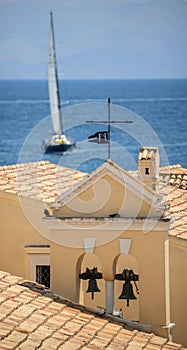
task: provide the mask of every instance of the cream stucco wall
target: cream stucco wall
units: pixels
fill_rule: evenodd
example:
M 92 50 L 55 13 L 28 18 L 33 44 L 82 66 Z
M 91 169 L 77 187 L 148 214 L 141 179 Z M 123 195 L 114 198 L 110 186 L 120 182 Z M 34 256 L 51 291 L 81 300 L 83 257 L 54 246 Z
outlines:
M 38 201 L 27 201 L 24 206 L 25 210 L 29 210 L 35 218 L 35 222 L 37 222 L 38 231 L 31 225 L 21 207 L 18 197 L 14 194 L 2 193 L 0 197 L 0 235 L 1 239 L 0 248 L 0 266 L 1 270 L 7 271 L 15 275 L 22 276 L 27 279 L 30 278 L 30 266 L 29 262 L 30 258 L 28 254 L 25 253 L 24 246 L 27 245 L 31 245 L 35 244 L 42 245 L 50 244 L 50 241 L 44 238 L 39 232 L 40 224 L 42 225 L 42 219 L 44 206 Z
M 170 237 L 170 278 L 171 300 L 171 319 L 176 325 L 173 331 L 173 337 L 174 341 L 179 342 L 187 346 L 187 331 L 186 333 L 187 327 L 187 241 L 176 237 Z
M 152 208 L 153 201 L 156 197 L 151 200 L 151 197 L 146 203 L 144 189 L 140 190 L 138 186 L 130 188 L 127 186 L 125 178 L 122 180 L 116 179 L 109 175 L 104 175 L 93 184 L 89 184 L 79 192 L 76 190 L 74 198 L 70 199 L 67 204 L 63 204 L 59 209 L 54 209 L 53 214 L 57 217 L 105 217 L 111 214 L 118 213 L 122 217 L 136 217 L 140 218 L 145 217 L 156 217 L 160 214 Z
M 26 278 L 30 278 L 29 263 L 29 256 L 24 249 L 24 245 L 43 244 L 50 244 L 51 268 L 51 285 L 53 291 L 63 295 L 68 298 L 79 301 L 79 287 L 80 283 L 78 275 L 85 267 L 88 262 L 84 259 L 85 251 L 83 247 L 78 248 L 64 247 L 45 238 L 32 227 L 24 213 L 16 196 L 9 194 L 1 196 L 0 204 L 1 226 L 1 244 L 0 265 L 1 269 L 8 271 Z M 114 235 L 108 230 L 103 231 L 98 229 L 97 232 L 98 237 L 102 235 L 107 237 L 107 244 L 96 246 L 94 251 L 95 255 L 100 262 L 100 269 L 103 274 L 104 280 L 114 280 L 114 273 L 123 272 L 116 268 L 116 258 L 120 255 L 119 242 L 119 238 L 127 238 L 132 239 L 130 254 L 136 258 L 139 269 L 140 279 L 139 284 L 141 293 L 137 300 L 142 300 L 143 304 L 152 304 L 151 298 L 157 298 L 158 302 L 157 312 L 153 312 L 152 305 L 148 309 L 142 308 L 140 302 L 140 318 L 141 322 L 148 322 L 152 323 L 165 324 L 164 301 L 164 273 L 160 273 L 164 259 L 164 253 L 163 249 L 164 241 L 164 236 L 163 232 L 149 233 L 144 235 L 138 232 L 128 231 L 121 233 L 113 231 Z M 39 202 L 35 203 L 30 201 L 26 204 L 39 216 L 42 226 L 43 207 Z M 61 235 L 70 236 L 75 234 L 79 237 L 79 230 L 68 230 L 58 231 Z M 104 306 L 105 298 L 104 294 L 97 293 L 95 302 Z M 151 281 L 152 293 L 150 293 L 150 279 L 153 270 L 155 278 Z M 84 298 L 85 302 L 89 304 L 89 297 L 87 294 Z M 123 308 L 123 300 L 116 304 Z M 157 290 L 158 280 L 160 281 L 160 286 L 159 291 Z M 129 317 L 128 312 L 128 308 L 124 313 Z M 82 235 L 85 231 L 81 228 L 80 232 Z M 52 229 L 50 238 L 53 240 Z M 132 268 L 129 266 L 124 266 L 124 268 Z M 88 225 L 85 233 L 87 236 Z M 160 251 L 160 256 L 155 252 Z M 123 286 L 118 285 L 118 290 Z M 95 259 L 92 264 L 96 264 Z M 104 282 L 99 281 L 100 285 Z M 84 283 L 83 290 L 86 288 Z M 81 258 L 84 261 L 82 265 Z
M 124 315 L 131 319 L 138 319 L 143 323 L 148 323 L 158 325 L 165 325 L 170 322 L 169 311 L 166 307 L 165 280 L 165 270 L 164 266 L 169 262 L 165 260 L 165 242 L 166 236 L 164 231 L 154 231 L 143 234 L 140 232 L 127 230 L 119 235 L 115 238 L 103 245 L 95 246 L 92 263 L 90 258 L 88 267 L 91 268 L 96 265 L 97 258 L 100 265 L 96 267 L 101 270 L 105 281 L 114 280 L 115 273 L 121 273 L 124 268 L 129 269 L 135 267 L 135 273 L 139 273 L 140 278 L 139 283 L 140 293 L 137 299 L 139 306 L 139 310 L 131 312 L 130 308 L 126 308 L 124 300 L 117 301 L 117 307 L 124 309 Z M 53 271 L 52 289 L 57 291 L 66 297 L 78 301 L 79 287 L 77 283 L 77 276 L 86 268 L 86 262 L 81 266 L 80 261 L 85 253 L 83 248 L 62 247 L 58 244 L 52 243 L 51 248 L 51 262 L 54 270 Z M 127 238 L 132 240 L 131 247 L 129 253 L 134 259 L 134 265 L 124 259 L 124 264 L 117 262 L 120 255 L 120 239 Z M 96 307 L 95 302 L 85 297 L 87 305 L 91 307 Z M 73 235 L 72 231 L 58 231 L 60 235 Z M 103 235 L 110 236 L 110 231 L 98 231 L 97 235 Z M 77 228 L 76 233 L 78 238 L 80 232 L 82 235 L 84 230 L 81 227 L 81 233 Z M 68 268 L 64 270 L 64 261 L 68 262 Z M 116 293 L 119 293 L 119 289 L 123 287 L 117 283 L 118 288 Z M 104 296 L 105 292 L 103 289 L 103 299 L 100 299 L 104 303 Z M 98 294 L 96 297 L 98 303 L 100 297 Z M 85 235 L 88 229 L 86 224 Z M 105 304 L 99 305 L 104 307 Z M 62 283 L 65 279 L 66 283 Z M 59 280 L 59 274 L 61 277 Z
M 82 253 L 84 238 L 89 236 L 94 237 L 95 241 L 94 253 L 98 257 L 102 267 L 102 271 L 105 281 L 112 281 L 116 272 L 116 260 L 120 253 L 119 242 L 120 238 L 129 238 L 132 242 L 129 254 L 135 258 L 139 267 L 140 281 L 139 311 L 131 313 L 129 308 L 125 311 L 126 315 L 131 318 L 139 318 L 141 322 L 154 324 L 159 326 L 163 325 L 167 326 L 170 322 L 170 315 L 169 290 L 166 286 L 169 282 L 169 261 L 166 253 L 168 237 L 166 233 L 168 228 L 167 224 L 160 223 L 160 229 L 156 228 L 158 222 L 152 223 L 152 227 L 146 230 L 144 221 L 140 221 L 137 228 L 133 231 L 133 221 L 125 222 L 125 218 L 143 218 L 151 216 L 154 217 L 158 216 L 158 211 L 151 205 L 156 202 L 157 196 L 152 192 L 146 191 L 141 187 L 139 183 L 128 178 L 115 177 L 111 174 L 105 174 L 75 190 L 74 195 L 70 194 L 60 206 L 58 204 L 58 209 L 54 209 L 54 215 L 58 217 L 71 218 L 64 222 L 56 221 L 50 223 L 51 235 L 54 242 L 65 242 L 69 247 L 69 252 L 77 246 L 76 253 L 80 248 L 79 259 Z M 108 222 L 103 223 L 98 221 L 87 222 L 83 220 L 78 222 L 72 218 L 83 218 L 87 217 L 98 218 L 108 217 L 114 213 L 118 213 L 124 222 L 117 221 L 112 223 Z M 72 259 L 73 266 L 70 270 L 74 271 L 77 263 Z M 56 282 L 54 276 L 53 287 L 55 288 Z M 72 281 L 73 284 L 71 289 L 73 290 L 76 283 Z M 56 255 L 56 266 L 57 260 L 61 258 Z M 66 291 L 61 290 L 61 293 L 66 293 Z M 115 294 L 117 285 L 115 282 Z M 123 268 L 129 268 L 127 265 Z M 75 254 L 70 254 L 75 257 Z
M 30 256 L 24 250 L 24 245 L 50 245 L 51 283 L 51 290 L 77 302 L 82 302 L 91 307 L 106 306 L 105 281 L 113 281 L 115 273 L 121 273 L 124 268 L 133 268 L 134 272 L 139 274 L 139 284 L 140 293 L 135 301 L 130 302 L 130 307 L 125 306 L 127 302 L 117 299 L 122 289 L 122 282 L 114 281 L 114 293 L 115 297 L 114 310 L 122 308 L 124 317 L 148 324 L 157 325 L 156 332 L 161 325 L 166 325 L 170 322 L 169 307 L 169 279 L 167 273 L 170 277 L 171 309 L 171 322 L 175 322 L 176 326 L 173 332 L 175 341 L 187 346 L 186 331 L 187 318 L 186 320 L 187 299 L 186 295 L 187 285 L 186 273 L 187 269 L 187 246 L 186 241 L 170 237 L 170 260 L 168 258 L 167 236 L 168 224 L 160 223 L 158 228 L 153 224 L 149 230 L 145 230 L 146 223 L 121 222 L 113 221 L 108 223 L 94 222 L 71 222 L 62 224 L 62 222 L 42 222 L 44 206 L 41 201 L 24 199 L 22 209 L 17 195 L 1 192 L 0 197 L 0 232 L 1 236 L 0 255 L 0 269 L 25 278 L 30 278 Z M 137 195 L 111 178 L 105 177 L 105 185 L 108 190 L 106 194 L 107 200 L 102 208 L 101 186 L 87 188 L 80 196 L 82 203 L 88 207 L 87 202 L 91 202 L 87 216 L 101 217 L 120 210 L 124 217 L 137 211 L 133 203 Z M 104 279 L 97 282 L 102 293 L 95 293 L 94 302 L 86 292 L 87 286 L 87 281 L 79 281 L 79 273 L 84 271 L 87 266 L 91 268 L 96 265 L 103 274 Z M 84 244 L 84 237 L 95 237 L 95 245 L 93 253 L 86 254 Z M 131 239 L 129 254 L 121 254 L 120 247 L 120 239 Z M 54 213 L 63 216 L 75 214 L 74 208 L 70 210 L 67 206 Z M 149 212 L 150 207 L 143 199 L 139 213 L 143 216 Z M 95 203 L 95 195 L 101 206 L 100 210 L 93 210 Z M 126 207 L 122 205 L 124 197 L 128 198 Z M 166 265 L 170 262 L 170 273 Z M 86 216 L 78 212 L 77 216 Z M 110 192 L 108 187 L 107 182 L 110 187 Z

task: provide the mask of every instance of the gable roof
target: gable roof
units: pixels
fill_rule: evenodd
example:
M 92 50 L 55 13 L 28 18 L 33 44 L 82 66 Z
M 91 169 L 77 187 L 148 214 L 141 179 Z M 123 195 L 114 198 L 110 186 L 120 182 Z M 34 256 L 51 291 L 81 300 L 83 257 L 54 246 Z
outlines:
M 107 159 L 103 164 L 90 174 L 85 177 L 72 188 L 74 189 L 70 188 L 56 199 L 55 204 L 51 208 L 58 208 L 61 203 L 66 204 L 68 203 L 92 184 L 93 184 L 100 179 L 105 175 L 108 174 L 118 181 L 124 185 L 124 183 L 127 183 L 129 187 L 134 193 L 139 194 L 137 193 L 143 194 L 144 199 L 152 204 L 153 201 L 161 199 L 161 196 L 154 191 L 149 187 L 144 184 L 138 179 L 133 176 L 128 172 L 123 169 L 110 159 Z
M 53 349 L 60 349 L 73 350 L 77 349 L 89 350 L 106 349 L 110 350 L 131 349 L 143 349 L 148 350 L 161 349 L 173 350 L 184 349 L 182 345 L 176 344 L 153 334 L 134 330 L 125 323 L 119 323 L 120 319 L 107 316 L 99 316 L 92 311 L 68 301 L 58 296 L 51 293 L 42 286 L 36 283 L 26 281 L 22 278 L 0 271 L 0 349 L 40 349 L 44 350 Z
M 0 191 L 21 195 L 34 199 L 41 200 L 49 204 L 55 203 L 55 200 L 63 193 L 67 195 L 69 190 L 72 191 L 72 185 L 74 189 L 79 186 L 81 182 L 87 179 L 90 175 L 86 173 L 71 169 L 51 163 L 48 161 L 41 161 L 5 166 L 0 166 Z M 171 205 L 167 215 L 172 215 L 175 219 L 169 231 L 169 235 L 172 236 L 187 240 L 187 169 L 182 168 L 181 165 L 177 164 L 159 168 L 160 170 L 161 188 L 164 183 L 164 188 L 167 187 L 167 194 L 166 201 Z M 121 173 L 126 172 L 111 161 L 113 168 L 120 169 Z M 127 173 L 136 178 L 137 176 L 137 171 L 132 171 Z

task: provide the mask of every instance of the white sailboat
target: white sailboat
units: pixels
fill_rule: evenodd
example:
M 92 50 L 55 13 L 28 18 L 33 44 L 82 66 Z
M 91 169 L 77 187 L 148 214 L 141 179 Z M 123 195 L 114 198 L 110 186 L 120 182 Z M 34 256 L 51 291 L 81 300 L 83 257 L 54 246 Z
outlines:
M 76 145 L 72 140 L 68 139 L 64 133 L 63 134 L 62 119 L 60 101 L 59 88 L 57 72 L 56 56 L 55 49 L 54 31 L 53 22 L 53 15 L 54 14 L 50 13 L 50 30 L 49 49 L 49 53 L 48 76 L 48 83 L 49 93 L 50 105 L 52 120 L 53 130 L 54 134 L 43 142 L 44 151 L 47 153 L 56 152 L 65 152 Z

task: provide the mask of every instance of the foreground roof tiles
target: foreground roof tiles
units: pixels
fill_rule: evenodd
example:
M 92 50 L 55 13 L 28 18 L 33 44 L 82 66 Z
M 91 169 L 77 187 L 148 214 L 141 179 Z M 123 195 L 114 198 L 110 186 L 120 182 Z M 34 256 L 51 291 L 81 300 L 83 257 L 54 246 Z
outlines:
M 99 349 L 112 350 L 120 350 L 124 349 L 131 350 L 139 350 L 143 349 L 148 350 L 173 350 L 184 349 L 181 345 L 171 342 L 164 338 L 159 337 L 155 335 L 125 328 L 125 324 L 114 322 L 108 318 L 99 316 L 83 307 L 66 301 L 44 289 L 44 286 L 38 285 L 37 283 L 25 281 L 20 277 L 13 276 L 8 273 L 0 271 L 0 349 L 8 349 L 31 350 L 36 349 L 47 350 L 51 349 L 76 350 L 95 350 Z
M 53 164 L 48 161 L 41 161 L 39 162 L 33 162 L 0 167 L 0 190 L 10 193 L 17 194 L 20 196 L 25 196 L 32 199 L 41 200 L 48 203 L 53 203 L 58 196 L 73 186 L 88 174 L 75 170 Z

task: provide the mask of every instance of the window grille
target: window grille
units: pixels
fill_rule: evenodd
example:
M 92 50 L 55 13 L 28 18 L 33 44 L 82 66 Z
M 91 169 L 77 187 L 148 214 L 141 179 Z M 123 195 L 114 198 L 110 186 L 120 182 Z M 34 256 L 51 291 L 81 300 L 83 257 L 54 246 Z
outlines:
M 40 284 L 42 284 L 49 288 L 50 288 L 50 266 L 48 265 L 36 265 L 36 282 Z

